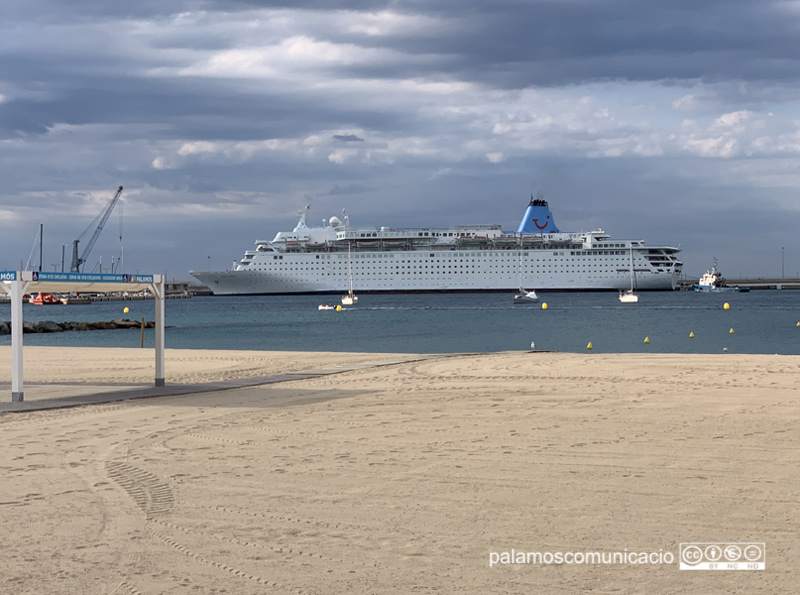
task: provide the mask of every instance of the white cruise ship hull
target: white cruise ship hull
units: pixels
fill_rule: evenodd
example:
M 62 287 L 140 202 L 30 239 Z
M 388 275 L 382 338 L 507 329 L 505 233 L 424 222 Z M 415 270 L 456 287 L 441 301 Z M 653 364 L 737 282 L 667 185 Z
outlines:
M 400 229 L 351 226 L 346 214 L 343 222 L 333 216 L 327 226 L 309 228 L 305 223 L 307 207 L 301 213 L 299 222 L 292 232 L 279 232 L 272 241 L 261 241 L 228 271 L 190 272 L 216 295 L 265 294 L 343 293 L 352 287 L 355 292 L 425 292 L 516 291 L 520 286 L 538 290 L 626 290 L 634 277 L 638 290 L 670 290 L 676 288 L 682 267 L 676 247 L 646 245 L 642 240 L 616 240 L 601 231 L 562 234 L 556 227 L 546 201 L 532 199 L 516 233 L 503 232 L 500 225 L 455 225 L 448 229 Z
M 359 293 L 371 292 L 456 291 L 515 291 L 519 285 L 519 276 L 516 266 L 519 251 L 505 251 L 501 255 L 472 254 L 465 252 L 455 252 L 432 259 L 417 253 L 392 253 L 391 258 L 385 259 L 386 253 L 363 253 L 353 260 L 353 285 Z M 341 264 L 320 264 L 312 254 L 292 254 L 291 265 L 278 270 L 237 270 L 213 272 L 192 272 L 193 276 L 217 295 L 260 294 L 339 293 L 348 291 L 347 260 Z M 624 290 L 630 287 L 629 271 L 624 262 L 607 261 L 589 273 L 564 271 L 544 272 L 530 271 L 523 273 L 524 284 L 538 290 Z M 666 272 L 651 271 L 643 267 L 636 272 L 638 290 L 674 290 L 680 278 L 677 270 Z M 538 267 L 530 261 L 538 255 L 530 254 L 527 259 L 529 269 L 552 268 L 563 264 L 541 259 Z M 433 273 L 431 267 L 448 267 L 446 272 Z

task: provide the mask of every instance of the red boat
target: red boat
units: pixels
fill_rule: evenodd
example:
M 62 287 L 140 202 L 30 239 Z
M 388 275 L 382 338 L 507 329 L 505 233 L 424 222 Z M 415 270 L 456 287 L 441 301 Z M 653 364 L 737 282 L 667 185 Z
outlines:
M 56 297 L 51 294 L 45 293 L 39 293 L 35 294 L 29 299 L 29 303 L 36 305 L 61 304 L 61 301 Z

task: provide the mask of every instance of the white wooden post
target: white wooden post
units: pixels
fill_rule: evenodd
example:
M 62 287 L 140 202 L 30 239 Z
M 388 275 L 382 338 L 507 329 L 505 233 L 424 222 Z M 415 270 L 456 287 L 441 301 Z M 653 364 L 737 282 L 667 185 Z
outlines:
M 165 286 L 163 276 L 154 276 L 154 282 L 151 286 L 153 290 L 155 298 L 155 387 L 165 386 Z
M 23 282 L 20 278 L 20 274 L 18 271 L 16 280 L 11 281 L 11 319 L 12 351 L 12 402 L 22 402 L 24 398 L 23 369 L 23 324 L 22 303 L 24 291 L 28 284 Z

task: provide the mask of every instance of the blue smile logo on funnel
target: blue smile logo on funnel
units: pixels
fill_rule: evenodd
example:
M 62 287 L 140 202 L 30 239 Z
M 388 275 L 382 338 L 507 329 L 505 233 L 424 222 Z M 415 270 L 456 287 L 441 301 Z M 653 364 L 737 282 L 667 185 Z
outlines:
M 529 204 L 517 230 L 517 233 L 559 233 L 559 229 L 555 225 L 553 217 L 545 200 L 541 198 L 533 198 L 533 195 Z

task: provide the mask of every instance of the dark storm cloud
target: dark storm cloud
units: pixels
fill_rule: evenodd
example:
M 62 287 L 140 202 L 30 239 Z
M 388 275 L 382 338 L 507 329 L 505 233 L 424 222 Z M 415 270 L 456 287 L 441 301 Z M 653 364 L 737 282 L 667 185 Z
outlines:
M 338 141 L 345 142 L 364 142 L 364 139 L 357 136 L 353 134 L 344 135 L 340 135 L 336 134 L 338 135 L 333 135 L 333 138 Z
M 331 27 L 314 30 L 315 37 L 340 42 L 352 42 L 365 46 L 389 47 L 408 55 L 429 55 L 437 58 L 422 65 L 398 65 L 390 70 L 378 66 L 353 68 L 351 72 L 388 77 L 414 73 L 420 76 L 457 76 L 466 80 L 479 80 L 505 88 L 522 88 L 532 85 L 566 85 L 598 80 L 719 80 L 740 79 L 793 81 L 799 73 L 796 57 L 800 51 L 800 37 L 796 35 L 798 16 L 789 12 L 786 3 L 743 0 L 696 2 L 682 1 L 657 3 L 628 0 L 541 2 L 502 1 L 473 3 L 435 0 L 424 2 L 322 1 L 291 2 L 266 0 L 247 2 L 168 2 L 114 3 L 88 1 L 65 4 L 36 1 L 37 12 L 75 21 L 108 18 L 158 18 L 193 10 L 235 12 L 262 8 L 317 11 L 367 11 L 393 10 L 408 15 L 426 15 L 441 19 L 446 26 L 436 31 L 405 32 L 401 35 L 373 37 Z M 103 60 L 103 52 L 98 50 L 97 61 Z M 211 38 L 201 43 L 215 45 Z
M 371 190 L 369 187 L 357 184 L 352 184 L 345 186 L 341 186 L 337 184 L 332 187 L 328 193 L 329 196 L 347 196 L 355 194 L 361 194 Z
M 376 78 L 422 77 L 433 80 L 462 79 L 504 88 L 577 84 L 601 80 L 656 81 L 672 82 L 691 79 L 745 81 L 783 80 L 796 85 L 800 71 L 795 57 L 800 53 L 800 37 L 793 34 L 797 21 L 778 10 L 780 4 L 748 2 L 672 2 L 655 4 L 630 0 L 595 2 L 498 2 L 469 4 L 433 0 L 429 2 L 302 2 L 219 2 L 134 3 L 137 8 L 114 8 L 117 3 L 87 2 L 69 3 L 72 20 L 111 17 L 158 17 L 184 10 L 229 10 L 257 8 L 379 10 L 387 7 L 412 14 L 422 10 L 451 24 L 440 31 L 373 37 L 330 29 L 314 31 L 320 39 L 391 48 L 406 56 L 427 55 L 432 58 L 421 62 L 399 60 L 389 68 L 379 63 L 364 65 L 329 65 L 329 74 Z M 364 127 L 415 127 L 410 119 L 390 126 L 391 115 L 380 116 L 381 107 L 352 109 L 319 103 L 319 98 L 261 90 L 255 92 L 198 77 L 170 81 L 143 75 L 144 68 L 158 65 L 158 54 L 139 57 L 118 51 L 109 56 L 102 46 L 114 37 L 110 32 L 91 56 L 72 57 L 70 50 L 41 59 L 34 41 L 24 50 L 4 56 L 4 80 L 13 86 L 28 87 L 35 81 L 48 97 L 42 99 L 23 97 L 10 100 L 0 110 L 0 135 L 43 132 L 54 123 L 121 122 L 147 122 L 170 123 L 173 135 L 188 138 L 277 138 L 334 123 L 352 121 Z M 43 13 L 50 7 L 58 14 L 60 4 L 36 3 Z
M 7 2 L 0 13 L 5 18 L 23 19 L 35 22 L 69 22 L 93 20 L 100 20 L 108 18 L 150 18 L 184 12 L 191 10 L 202 10 L 213 3 L 196 0 L 138 0 L 134 2 L 107 2 L 103 0 L 70 0 L 70 2 L 62 2 L 55 0 L 27 0 L 23 2 Z
M 220 9 L 229 9 L 250 10 L 255 8 L 316 10 L 327 12 L 335 10 L 372 11 L 390 8 L 397 9 L 401 8 L 404 3 L 391 0 L 299 0 L 295 2 L 284 0 L 234 0 L 230 2 L 223 0 L 219 0 L 215 2 L 207 2 L 209 6 L 213 5 Z
M 466 4 L 459 2 L 429 2 L 400 5 L 411 10 L 419 8 L 430 14 L 457 21 L 459 25 L 436 35 L 412 35 L 378 42 L 404 52 L 442 56 L 439 74 L 481 81 L 504 88 L 522 88 L 534 85 L 565 85 L 607 80 L 656 81 L 753 79 L 796 82 L 800 71 L 795 58 L 800 52 L 800 36 L 796 36 L 798 17 L 781 10 L 785 3 L 745 0 L 726 2 L 642 2 L 638 0 L 613 0 L 601 2 L 568 1 L 562 2 L 489 2 Z M 380 76 L 380 67 L 355 69 L 359 73 Z
M 240 140 L 274 138 L 302 135 L 339 121 L 358 121 L 362 126 L 381 129 L 391 120 L 393 126 L 412 123 L 406 115 L 392 116 L 378 106 L 367 109 L 328 104 L 322 110 L 316 98 L 266 92 L 254 93 L 239 90 L 235 92 L 218 84 L 195 80 L 154 80 L 128 79 L 104 84 L 98 80 L 83 86 L 65 89 L 46 99 L 13 99 L 0 106 L 0 138 L 14 136 L 19 133 L 42 134 L 55 123 L 79 124 L 102 123 L 137 124 L 144 123 L 165 125 L 159 131 L 153 131 L 152 141 L 160 138 L 205 139 L 231 139 Z M 344 141 L 364 140 L 352 135 L 337 135 L 337 140 Z

